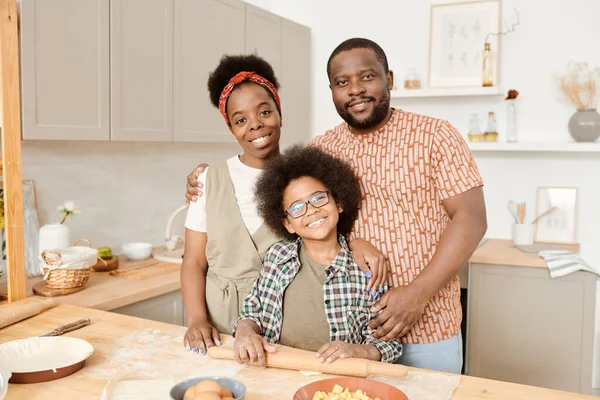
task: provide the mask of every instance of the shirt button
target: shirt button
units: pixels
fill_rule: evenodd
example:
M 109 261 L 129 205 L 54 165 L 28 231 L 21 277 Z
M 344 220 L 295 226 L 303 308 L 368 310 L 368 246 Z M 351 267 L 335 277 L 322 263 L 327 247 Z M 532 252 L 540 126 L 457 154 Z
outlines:
M 325 304 L 328 305 L 330 302 L 330 300 L 325 300 Z
M 332 328 L 332 332 L 335 333 L 337 332 L 337 329 L 336 328 Z

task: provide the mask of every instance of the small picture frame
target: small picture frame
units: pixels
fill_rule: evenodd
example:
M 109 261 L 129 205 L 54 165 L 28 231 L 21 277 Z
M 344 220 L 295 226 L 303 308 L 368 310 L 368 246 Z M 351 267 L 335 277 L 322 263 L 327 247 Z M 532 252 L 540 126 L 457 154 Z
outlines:
M 542 243 L 557 243 L 572 244 L 576 243 L 577 193 L 577 188 L 573 187 L 538 187 L 537 193 L 536 218 L 539 218 L 536 223 L 535 241 Z
M 447 88 L 454 87 L 481 87 L 483 83 L 483 54 L 486 38 L 489 33 L 495 33 L 500 30 L 501 10 L 501 0 L 478 0 L 453 3 L 431 5 L 429 53 L 429 87 Z M 492 35 L 487 38 L 492 50 L 496 55 L 494 73 L 498 72 L 499 36 Z

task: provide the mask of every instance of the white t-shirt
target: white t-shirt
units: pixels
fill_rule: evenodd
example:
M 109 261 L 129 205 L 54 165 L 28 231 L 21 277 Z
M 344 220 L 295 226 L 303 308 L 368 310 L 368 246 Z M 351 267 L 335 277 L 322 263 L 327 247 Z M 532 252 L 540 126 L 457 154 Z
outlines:
M 250 167 L 244 164 L 240 161 L 239 156 L 235 156 L 227 160 L 227 164 L 234 189 L 235 195 L 242 219 L 247 229 L 251 235 L 256 232 L 263 222 L 258 214 L 254 197 L 254 187 L 257 179 L 262 170 Z M 207 188 L 206 179 L 208 168 L 206 168 L 203 173 L 199 175 L 198 180 L 203 184 L 202 197 L 198 197 L 197 202 L 191 202 L 186 215 L 185 227 L 191 230 L 199 232 L 206 232 L 206 210 L 205 197 Z

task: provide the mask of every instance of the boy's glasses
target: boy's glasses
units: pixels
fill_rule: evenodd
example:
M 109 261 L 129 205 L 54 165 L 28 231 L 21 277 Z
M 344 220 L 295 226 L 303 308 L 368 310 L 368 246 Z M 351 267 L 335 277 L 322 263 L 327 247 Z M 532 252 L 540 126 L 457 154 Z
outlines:
M 313 207 L 319 208 L 325 206 L 329 201 L 329 190 L 326 191 L 318 192 L 313 195 L 308 201 L 304 202 L 299 202 L 293 203 L 290 207 L 285 210 L 292 218 L 296 219 L 306 214 L 308 207 L 309 202 Z

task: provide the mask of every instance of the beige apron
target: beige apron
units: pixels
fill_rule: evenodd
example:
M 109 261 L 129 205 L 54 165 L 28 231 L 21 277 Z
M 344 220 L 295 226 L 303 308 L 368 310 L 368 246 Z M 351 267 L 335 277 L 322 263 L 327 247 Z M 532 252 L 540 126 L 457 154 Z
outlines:
M 233 185 L 226 162 L 212 165 L 207 172 L 206 210 L 207 220 L 207 241 L 206 254 L 208 265 L 206 284 L 206 301 L 209 317 L 214 326 L 222 333 L 231 334 L 232 328 L 240 313 L 245 297 L 250 293 L 252 286 L 262 267 L 262 261 L 267 250 L 279 239 L 264 224 L 252 235 L 248 232 L 239 211 Z

